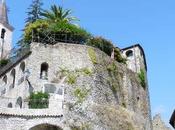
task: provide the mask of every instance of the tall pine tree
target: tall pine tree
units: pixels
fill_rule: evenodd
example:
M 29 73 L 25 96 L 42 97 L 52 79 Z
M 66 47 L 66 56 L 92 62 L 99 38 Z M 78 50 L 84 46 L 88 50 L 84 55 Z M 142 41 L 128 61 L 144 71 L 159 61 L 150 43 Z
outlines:
M 43 5 L 42 0 L 32 0 L 32 4 L 29 6 L 27 14 L 28 16 L 26 20 L 26 24 L 35 22 L 36 20 L 41 18 L 40 14 L 41 16 L 42 6 Z

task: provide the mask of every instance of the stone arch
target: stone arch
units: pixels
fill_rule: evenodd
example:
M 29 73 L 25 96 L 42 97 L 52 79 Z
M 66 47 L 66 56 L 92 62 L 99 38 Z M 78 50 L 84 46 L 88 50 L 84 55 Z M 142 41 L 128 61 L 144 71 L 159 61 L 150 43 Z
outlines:
M 132 50 L 128 50 L 127 52 L 126 50 L 126 56 L 128 57 L 132 57 L 133 55 L 133 51 Z
M 63 129 L 55 125 L 44 123 L 46 124 L 40 124 L 33 127 L 28 130 L 63 130 Z
M 40 77 L 42 79 L 48 79 L 48 70 L 49 66 L 48 63 L 45 62 L 41 64 Z
M 10 74 L 10 75 L 12 79 L 12 84 L 10 85 L 10 89 L 15 87 L 15 81 L 16 71 L 17 70 L 13 69 Z
M 22 108 L 22 97 L 18 97 L 17 101 L 16 102 L 16 107 L 18 108 Z
M 43 124 L 41 124 L 34 126 L 28 130 L 64 130 L 62 128 L 56 125 L 45 123 Z
M 11 102 L 10 102 L 7 107 L 10 108 L 14 107 L 13 106 Z

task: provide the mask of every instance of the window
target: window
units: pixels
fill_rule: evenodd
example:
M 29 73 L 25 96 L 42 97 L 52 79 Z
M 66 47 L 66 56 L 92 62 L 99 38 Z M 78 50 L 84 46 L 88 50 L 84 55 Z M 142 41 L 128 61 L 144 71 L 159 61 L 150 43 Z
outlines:
M 6 74 L 3 78 L 3 85 L 6 85 L 7 83 L 7 78 Z
M 127 58 L 128 57 L 132 57 L 133 55 L 133 51 L 132 50 L 128 50 L 126 53 Z
M 42 63 L 41 66 L 40 78 L 43 79 L 48 79 L 48 67 L 49 67 L 47 63 Z
M 9 103 L 7 107 L 10 108 L 12 108 L 12 103 Z
M 6 30 L 3 28 L 1 31 L 1 38 L 4 39 L 5 38 L 5 34 Z
M 20 65 L 19 70 L 19 74 L 18 85 L 20 85 L 23 81 L 24 83 L 25 77 L 24 76 L 25 66 L 25 62 L 22 62 Z
M 23 62 L 20 64 L 20 68 L 21 72 L 23 72 L 24 74 L 25 68 L 25 62 Z
M 22 99 L 23 98 L 19 97 L 16 102 L 16 107 L 18 108 L 22 108 Z
M 15 78 L 16 72 L 14 68 L 11 72 L 11 74 L 10 74 L 12 78 L 12 84 L 10 85 L 10 89 L 15 87 Z

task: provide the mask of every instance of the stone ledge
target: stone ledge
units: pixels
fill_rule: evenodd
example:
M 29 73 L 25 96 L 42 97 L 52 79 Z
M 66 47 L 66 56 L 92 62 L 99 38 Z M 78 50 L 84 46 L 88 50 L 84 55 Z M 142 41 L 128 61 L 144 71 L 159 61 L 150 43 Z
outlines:
M 0 108 L 0 115 L 6 115 L 13 116 L 17 116 L 24 117 L 22 116 L 27 117 L 62 117 L 63 115 L 63 110 L 58 110 L 58 111 L 51 109 L 53 110 L 49 109 L 27 109 L 11 108 Z

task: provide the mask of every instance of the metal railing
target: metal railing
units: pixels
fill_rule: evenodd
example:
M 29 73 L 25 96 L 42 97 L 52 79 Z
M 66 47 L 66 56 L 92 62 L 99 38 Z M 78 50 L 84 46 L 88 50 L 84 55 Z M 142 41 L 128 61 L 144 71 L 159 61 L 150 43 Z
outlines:
M 80 44 L 85 44 L 86 40 L 85 36 L 74 34 L 54 34 L 50 32 L 42 32 L 42 34 L 40 33 L 33 33 L 32 36 L 32 41 L 30 42 L 36 42 L 48 44 L 55 44 L 59 42 L 69 43 Z

